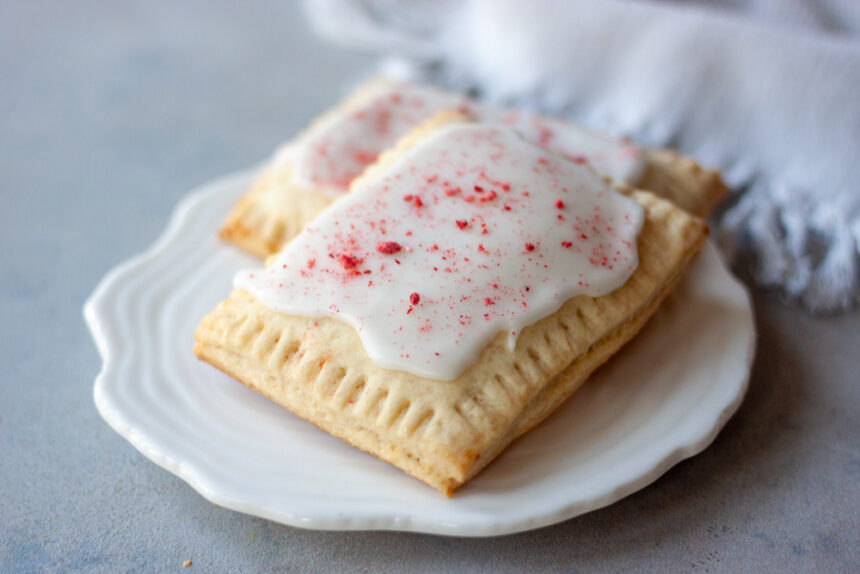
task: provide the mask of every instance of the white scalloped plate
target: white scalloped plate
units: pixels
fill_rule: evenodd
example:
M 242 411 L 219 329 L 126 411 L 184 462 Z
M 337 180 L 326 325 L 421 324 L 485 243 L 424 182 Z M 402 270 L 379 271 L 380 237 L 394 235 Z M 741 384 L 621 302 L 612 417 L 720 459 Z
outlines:
M 333 438 L 196 359 L 192 353 L 193 333 L 199 319 L 229 292 L 234 271 L 258 263 L 215 238 L 215 231 L 230 207 L 254 175 L 248 171 L 213 183 L 190 195 L 178 207 L 166 232 L 152 248 L 108 273 L 85 305 L 85 316 L 104 362 L 94 388 L 95 403 L 104 419 L 148 458 L 179 476 L 209 500 L 221 506 L 295 526 L 320 529 L 409 531 L 466 536 L 502 535 L 552 524 L 612 503 L 654 481 L 674 464 L 703 450 L 738 407 L 746 389 L 755 340 L 751 306 L 744 288 L 727 270 L 712 245 L 707 245 L 691 273 L 641 334 L 544 423 L 511 446 L 500 458 L 449 499 L 400 471 Z

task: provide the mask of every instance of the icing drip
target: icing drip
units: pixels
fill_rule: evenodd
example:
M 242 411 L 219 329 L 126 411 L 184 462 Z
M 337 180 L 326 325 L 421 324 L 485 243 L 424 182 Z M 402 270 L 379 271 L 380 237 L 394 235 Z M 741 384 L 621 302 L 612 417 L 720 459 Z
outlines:
M 365 99 L 327 117 L 306 134 L 277 152 L 274 162 L 291 162 L 293 181 L 300 186 L 320 190 L 327 195 L 336 197 L 348 191 L 349 185 L 382 152 L 413 128 L 442 110 L 455 109 L 467 111 L 479 121 L 508 125 L 521 133 L 527 140 L 552 150 L 575 162 L 587 164 L 597 172 L 622 182 L 634 184 L 640 176 L 644 166 L 642 151 L 628 142 L 593 133 L 563 121 L 480 104 L 468 98 L 425 86 L 410 84 L 382 84 Z
M 452 380 L 474 361 L 488 342 L 501 331 L 507 333 L 511 350 L 521 329 L 556 311 L 567 299 L 580 294 L 599 296 L 620 287 L 637 267 L 636 238 L 644 215 L 637 203 L 617 193 L 591 170 L 530 144 L 508 128 L 483 124 L 457 124 L 439 129 L 418 146 L 402 154 L 373 181 L 355 188 L 321 215 L 277 256 L 267 269 L 238 273 L 233 283 L 275 311 L 308 317 L 333 316 L 355 327 L 368 354 L 377 365 L 433 379 Z

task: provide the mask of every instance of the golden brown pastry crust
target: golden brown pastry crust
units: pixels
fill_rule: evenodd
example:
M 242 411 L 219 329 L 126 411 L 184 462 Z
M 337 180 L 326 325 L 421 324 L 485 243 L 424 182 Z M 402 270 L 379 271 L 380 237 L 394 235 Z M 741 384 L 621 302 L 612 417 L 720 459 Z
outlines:
M 644 172 L 636 186 L 641 189 L 649 190 L 696 216 L 706 218 L 721 201 L 730 193 L 719 172 L 701 167 L 695 160 L 668 149 L 658 149 L 656 150 L 646 150 L 646 163 Z
M 315 217 L 329 205 L 333 200 L 319 191 L 300 187 L 291 182 L 289 166 L 270 166 L 262 171 L 252 186 L 236 203 L 219 232 L 221 238 L 231 242 L 249 253 L 263 257 L 276 253 L 286 243 L 294 237 Z

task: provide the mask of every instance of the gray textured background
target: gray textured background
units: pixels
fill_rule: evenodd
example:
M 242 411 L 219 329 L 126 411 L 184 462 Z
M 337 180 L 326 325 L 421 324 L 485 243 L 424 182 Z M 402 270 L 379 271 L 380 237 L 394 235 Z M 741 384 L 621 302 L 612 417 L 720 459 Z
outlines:
M 492 539 L 457 539 L 398 533 L 345 533 L 302 531 L 215 507 L 178 479 L 149 462 L 101 421 L 91 401 L 91 386 L 101 362 L 81 320 L 81 303 L 109 268 L 147 247 L 164 227 L 175 204 L 193 186 L 255 163 L 340 96 L 345 86 L 370 68 L 369 58 L 332 49 L 312 36 L 291 2 L 246 3 L 89 3 L 0 1 L 0 383 L 0 571 L 331 571 L 736 571 L 748 570 L 845 572 L 860 569 L 860 315 L 818 318 L 777 303 L 772 294 L 754 292 L 760 342 L 748 399 L 711 448 L 671 470 L 654 485 L 606 509 L 539 531 Z M 193 559 L 191 570 L 181 568 L 184 559 Z

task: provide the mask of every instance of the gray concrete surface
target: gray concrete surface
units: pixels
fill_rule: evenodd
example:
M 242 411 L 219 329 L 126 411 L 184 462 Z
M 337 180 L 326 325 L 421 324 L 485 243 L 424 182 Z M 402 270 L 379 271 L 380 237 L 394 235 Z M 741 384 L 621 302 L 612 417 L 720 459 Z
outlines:
M 105 271 L 149 245 L 163 228 L 175 204 L 192 186 L 258 162 L 282 139 L 337 99 L 343 87 L 371 66 L 369 58 L 336 50 L 313 38 L 291 2 L 40 2 L 0 2 L 0 518 L 0 572 L 307 572 L 505 572 L 750 571 L 847 572 L 860 570 L 860 315 L 817 318 L 778 303 L 770 293 L 754 292 L 760 342 L 748 400 L 710 449 L 673 469 L 654 485 L 606 509 L 538 531 L 492 539 L 454 539 L 413 534 L 303 531 L 215 507 L 178 479 L 148 461 L 101 421 L 91 401 L 91 389 L 100 361 L 81 318 L 81 304 Z

